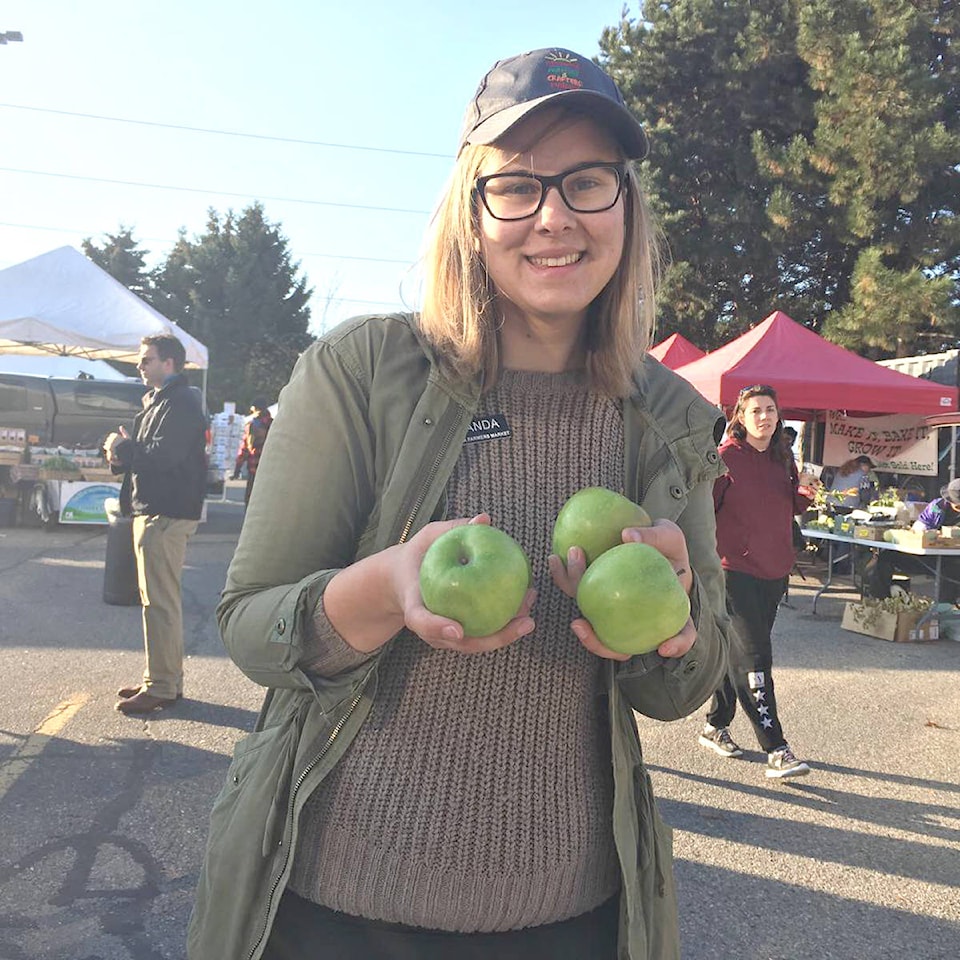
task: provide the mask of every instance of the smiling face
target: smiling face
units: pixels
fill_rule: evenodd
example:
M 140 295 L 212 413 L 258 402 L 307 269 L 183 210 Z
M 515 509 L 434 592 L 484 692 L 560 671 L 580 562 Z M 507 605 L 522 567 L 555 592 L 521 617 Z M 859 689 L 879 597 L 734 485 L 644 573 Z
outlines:
M 763 395 L 758 395 L 749 398 L 744 403 L 738 418 L 745 430 L 747 442 L 757 450 L 764 450 L 768 447 L 779 421 L 779 413 L 776 403 L 771 396 Z
M 580 214 L 569 209 L 555 187 L 548 190 L 540 211 L 522 220 L 503 221 L 493 218 L 483 204 L 479 204 L 480 249 L 488 274 L 497 291 L 506 324 L 527 328 L 544 325 L 568 333 L 581 330 L 589 306 L 617 271 L 623 250 L 625 233 L 623 194 L 609 210 Z M 515 171 L 550 176 L 586 163 L 620 161 L 621 153 L 602 127 L 583 117 L 557 123 L 556 111 L 542 110 L 520 124 L 498 143 L 498 151 L 482 166 L 481 175 Z

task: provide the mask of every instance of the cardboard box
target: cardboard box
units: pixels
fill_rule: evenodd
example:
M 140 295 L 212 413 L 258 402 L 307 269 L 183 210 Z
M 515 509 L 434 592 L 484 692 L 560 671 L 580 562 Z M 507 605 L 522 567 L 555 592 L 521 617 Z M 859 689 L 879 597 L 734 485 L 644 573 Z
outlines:
M 937 539 L 937 532 L 934 530 L 915 531 L 908 529 L 899 529 L 895 528 L 890 530 L 891 536 L 891 542 L 900 545 L 911 546 L 915 548 L 919 548 L 932 547 Z
M 849 631 L 893 642 L 923 642 L 939 640 L 939 621 L 935 615 L 918 628 L 918 623 L 922 615 L 918 610 L 893 613 L 871 609 L 861 604 L 848 602 L 845 606 L 841 627 Z

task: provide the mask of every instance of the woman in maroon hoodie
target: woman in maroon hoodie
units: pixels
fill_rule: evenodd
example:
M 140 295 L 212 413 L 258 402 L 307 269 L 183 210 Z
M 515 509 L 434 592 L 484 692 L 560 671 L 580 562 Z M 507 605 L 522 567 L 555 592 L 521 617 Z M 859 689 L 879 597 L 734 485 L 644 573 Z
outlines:
M 723 757 L 740 757 L 743 752 L 728 733 L 738 700 L 753 726 L 760 746 L 768 754 L 766 777 L 777 778 L 809 774 L 809 766 L 795 757 L 785 739 L 778 715 L 772 675 L 771 631 L 795 558 L 792 536 L 792 518 L 808 507 L 814 491 L 801 484 L 793 458 L 781 440 L 782 427 L 775 390 L 767 385 L 754 385 L 741 391 L 720 452 L 729 472 L 714 483 L 718 549 L 726 575 L 727 598 L 734 629 L 731 635 L 730 673 L 714 695 L 699 742 Z

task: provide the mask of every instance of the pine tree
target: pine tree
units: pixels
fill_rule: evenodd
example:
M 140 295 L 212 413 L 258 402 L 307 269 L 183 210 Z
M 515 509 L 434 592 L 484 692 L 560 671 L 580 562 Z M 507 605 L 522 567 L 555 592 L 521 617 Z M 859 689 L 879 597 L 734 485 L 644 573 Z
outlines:
M 809 193 L 806 212 L 791 228 L 816 229 L 824 251 L 831 246 L 842 269 L 834 271 L 835 294 L 822 329 L 825 336 L 874 357 L 901 356 L 953 346 L 960 329 L 960 314 L 956 307 L 960 243 L 957 202 L 960 197 L 960 114 L 958 110 L 956 36 L 960 19 L 955 3 L 894 0 L 817 0 L 798 7 L 798 51 L 810 65 L 809 83 L 817 95 L 815 137 L 793 144 L 782 182 L 785 188 L 820 181 L 812 218 Z M 787 204 L 781 212 L 786 221 L 790 213 Z
M 630 106 L 648 130 L 652 154 L 642 167 L 649 196 L 664 232 L 669 260 L 661 293 L 661 335 L 677 330 L 702 347 L 710 349 L 732 338 L 774 309 L 774 304 L 790 293 L 787 253 L 771 242 L 766 209 L 773 186 L 759 174 L 752 139 L 758 130 L 779 144 L 813 130 L 812 98 L 805 84 L 806 65 L 796 55 L 795 27 L 788 0 L 724 3 L 713 0 L 644 3 L 642 21 L 623 18 L 618 26 L 605 31 L 601 40 L 602 61 L 618 82 Z
M 309 299 L 312 293 L 305 278 L 296 276 L 300 266 L 292 261 L 280 228 L 266 220 L 262 206 L 256 203 L 237 216 L 230 210 L 223 216 L 214 210 L 209 211 L 205 233 L 191 241 L 183 230 L 160 271 L 157 283 L 163 294 L 163 312 L 209 347 L 208 404 L 211 410 L 220 409 L 225 401 L 235 401 L 244 412 L 254 398 L 262 396 L 273 402 L 288 379 L 297 357 L 314 339 L 308 332 L 310 317 Z
M 105 242 L 100 246 L 96 245 L 90 237 L 82 240 L 82 250 L 87 257 L 151 306 L 156 306 L 156 273 L 146 267 L 146 258 L 149 254 L 148 250 L 141 249 L 132 234 L 132 228 L 121 225 L 117 234 L 105 234 Z
M 624 20 L 602 36 L 603 59 L 623 87 L 629 104 L 651 133 L 652 153 L 643 170 L 652 205 L 660 217 L 672 259 L 662 290 L 661 335 L 678 330 L 703 347 L 715 347 L 777 308 L 853 349 L 879 357 L 952 347 L 960 330 L 960 223 L 956 214 L 960 188 L 960 95 L 956 45 L 960 16 L 955 0 L 680 0 L 643 5 L 643 21 Z

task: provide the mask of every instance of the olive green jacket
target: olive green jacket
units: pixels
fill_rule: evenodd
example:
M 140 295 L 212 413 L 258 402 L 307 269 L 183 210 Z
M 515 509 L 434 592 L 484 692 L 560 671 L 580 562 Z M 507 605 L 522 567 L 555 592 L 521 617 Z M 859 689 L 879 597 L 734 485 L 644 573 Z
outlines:
M 479 399 L 479 386 L 453 381 L 436 364 L 410 316 L 362 317 L 334 329 L 303 354 L 283 392 L 218 612 L 222 636 L 232 658 L 248 677 L 270 689 L 254 732 L 237 745 L 227 779 L 211 814 L 207 853 L 188 936 L 188 956 L 194 960 L 255 960 L 261 956 L 291 868 L 299 815 L 309 795 L 337 763 L 366 717 L 377 692 L 379 653 L 333 677 L 307 676 L 299 666 L 314 609 L 328 581 L 346 565 L 407 538 L 444 511 L 444 491 Z M 716 551 L 712 485 L 724 469 L 716 448 L 718 412 L 678 376 L 649 359 L 637 371 L 635 394 L 624 401 L 625 492 L 657 518 L 676 520 L 685 533 L 693 569 L 692 614 L 699 638 L 685 657 L 666 660 L 654 653 L 607 665 L 614 774 L 614 834 L 622 872 L 620 956 L 632 960 L 673 960 L 680 957 L 669 831 L 656 811 L 631 708 L 659 720 L 679 719 L 697 709 L 717 688 L 727 665 L 727 629 L 722 572 Z

